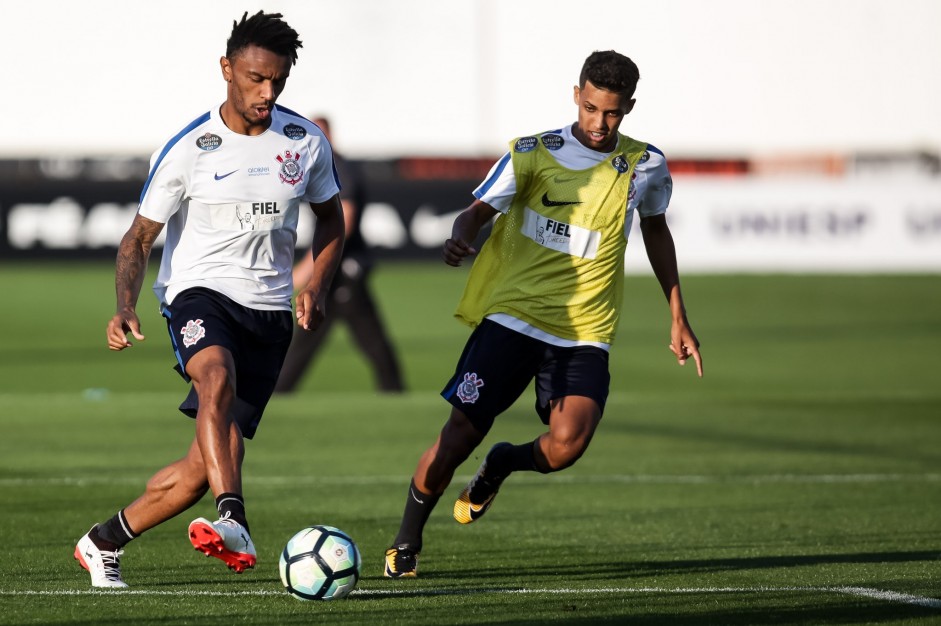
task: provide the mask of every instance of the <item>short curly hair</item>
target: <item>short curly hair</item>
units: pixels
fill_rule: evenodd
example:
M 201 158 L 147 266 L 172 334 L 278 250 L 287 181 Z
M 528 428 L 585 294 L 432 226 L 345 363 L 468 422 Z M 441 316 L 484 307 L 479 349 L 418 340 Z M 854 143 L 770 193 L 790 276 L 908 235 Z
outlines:
M 292 65 L 296 63 L 298 55 L 297 51 L 302 45 L 298 33 L 282 20 L 282 14 L 278 13 L 265 14 L 262 10 L 248 18 L 247 10 L 240 21 L 234 21 L 232 31 L 226 46 L 226 58 L 231 58 L 247 47 L 254 45 L 291 59 Z
M 629 58 L 612 50 L 606 51 L 595 51 L 584 61 L 579 80 L 579 87 L 584 88 L 587 80 L 597 87 L 629 98 L 633 96 L 640 77 L 638 68 L 634 62 Z

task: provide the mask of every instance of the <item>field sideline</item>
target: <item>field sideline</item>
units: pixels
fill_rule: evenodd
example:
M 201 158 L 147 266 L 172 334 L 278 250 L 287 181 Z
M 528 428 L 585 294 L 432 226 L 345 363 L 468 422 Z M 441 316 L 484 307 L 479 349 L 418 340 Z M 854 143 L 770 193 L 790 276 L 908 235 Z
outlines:
M 432 264 L 388 264 L 377 269 L 373 283 L 404 365 L 408 394 L 377 395 L 362 358 L 339 327 L 296 395 L 274 398 L 255 440 L 247 444 L 245 493 L 259 555 L 257 570 L 238 576 L 191 550 L 184 531 L 191 517 L 212 515 L 210 498 L 128 546 L 122 564 L 130 592 L 96 592 L 71 556 L 76 538 L 138 494 L 149 474 L 185 449 L 193 426 L 174 409 L 186 390 L 174 373 L 163 322 L 147 289 L 139 306 L 147 340 L 118 355 L 107 350 L 103 329 L 114 308 L 110 264 L 0 264 L 3 303 L 0 330 L 0 503 L 4 558 L 0 567 L 0 624 L 224 624 L 353 623 L 466 624 L 623 623 L 656 624 L 941 624 L 941 401 L 935 357 L 941 350 L 941 276 L 686 276 L 683 285 L 692 324 L 702 341 L 707 377 L 697 381 L 693 367 L 678 368 L 668 350 L 668 309 L 652 276 L 627 277 L 625 310 L 611 363 L 612 391 L 604 420 L 588 453 L 574 468 L 552 476 L 516 474 L 508 480 L 487 518 L 466 528 L 449 518 L 452 500 L 479 463 L 479 454 L 463 466 L 429 522 L 418 580 L 393 581 L 381 578 L 381 554 L 394 536 L 413 465 L 443 423 L 448 408 L 438 395 L 468 334 L 451 316 L 465 272 Z M 287 538 L 311 522 L 338 526 L 353 535 L 364 556 L 363 577 L 350 599 L 329 603 L 298 603 L 281 590 L 277 556 Z M 529 394 L 498 420 L 480 453 L 499 440 L 526 441 L 540 432 Z

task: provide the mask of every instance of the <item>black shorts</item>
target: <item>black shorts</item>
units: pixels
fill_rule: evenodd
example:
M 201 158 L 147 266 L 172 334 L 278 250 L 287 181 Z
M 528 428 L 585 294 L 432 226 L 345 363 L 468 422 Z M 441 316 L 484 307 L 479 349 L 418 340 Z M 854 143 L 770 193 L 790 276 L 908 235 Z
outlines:
M 248 308 L 213 290 L 199 287 L 182 291 L 162 312 L 166 319 L 171 342 L 179 364 L 174 367 L 186 381 L 190 381 L 185 368 L 191 357 L 208 346 L 220 346 L 228 350 L 233 356 L 236 368 L 236 397 L 233 409 L 235 419 L 244 437 L 252 438 L 275 386 L 292 336 L 293 322 L 291 312 L 283 310 L 269 311 Z M 198 408 L 198 397 L 193 387 L 179 408 L 184 414 L 195 418 Z
M 549 424 L 550 400 L 574 395 L 589 397 L 595 401 L 603 413 L 609 388 L 608 352 L 595 346 L 558 347 L 524 335 L 485 318 L 472 333 L 459 360 L 454 375 L 441 393 L 446 400 L 464 413 L 481 432 L 488 432 L 496 416 L 510 407 L 522 394 L 534 378 L 536 394 L 535 408 L 543 423 Z

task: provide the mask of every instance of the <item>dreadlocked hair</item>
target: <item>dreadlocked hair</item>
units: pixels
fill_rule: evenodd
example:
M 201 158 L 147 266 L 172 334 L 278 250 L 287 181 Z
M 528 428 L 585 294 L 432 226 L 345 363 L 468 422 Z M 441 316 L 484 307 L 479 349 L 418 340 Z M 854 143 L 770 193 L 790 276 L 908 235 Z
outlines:
M 240 21 L 234 21 L 232 31 L 226 46 L 226 57 L 231 58 L 240 51 L 253 45 L 263 48 L 281 56 L 290 57 L 293 66 L 297 60 L 297 50 L 303 46 L 297 32 L 281 19 L 283 15 L 279 13 L 265 13 L 261 11 L 249 17 L 247 10 Z

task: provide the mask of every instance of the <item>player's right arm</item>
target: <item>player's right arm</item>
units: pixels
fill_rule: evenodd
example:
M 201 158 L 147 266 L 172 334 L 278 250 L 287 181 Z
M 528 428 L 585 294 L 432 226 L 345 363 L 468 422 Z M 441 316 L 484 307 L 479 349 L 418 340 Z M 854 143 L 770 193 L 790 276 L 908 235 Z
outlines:
M 146 339 L 140 330 L 140 322 L 136 312 L 136 307 L 146 271 L 148 259 L 155 240 L 165 225 L 137 214 L 133 222 L 121 241 L 116 260 L 115 280 L 116 300 L 116 312 L 109 322 L 107 328 L 108 345 L 111 350 L 120 351 L 133 344 L 126 338 L 129 332 L 138 340 Z
M 442 253 L 443 258 L 446 263 L 453 266 L 460 266 L 462 261 L 466 256 L 476 254 L 477 250 L 472 245 L 483 226 L 489 222 L 498 212 L 494 207 L 487 203 L 476 199 L 470 206 L 459 214 L 452 227 L 452 236 L 445 241 Z

